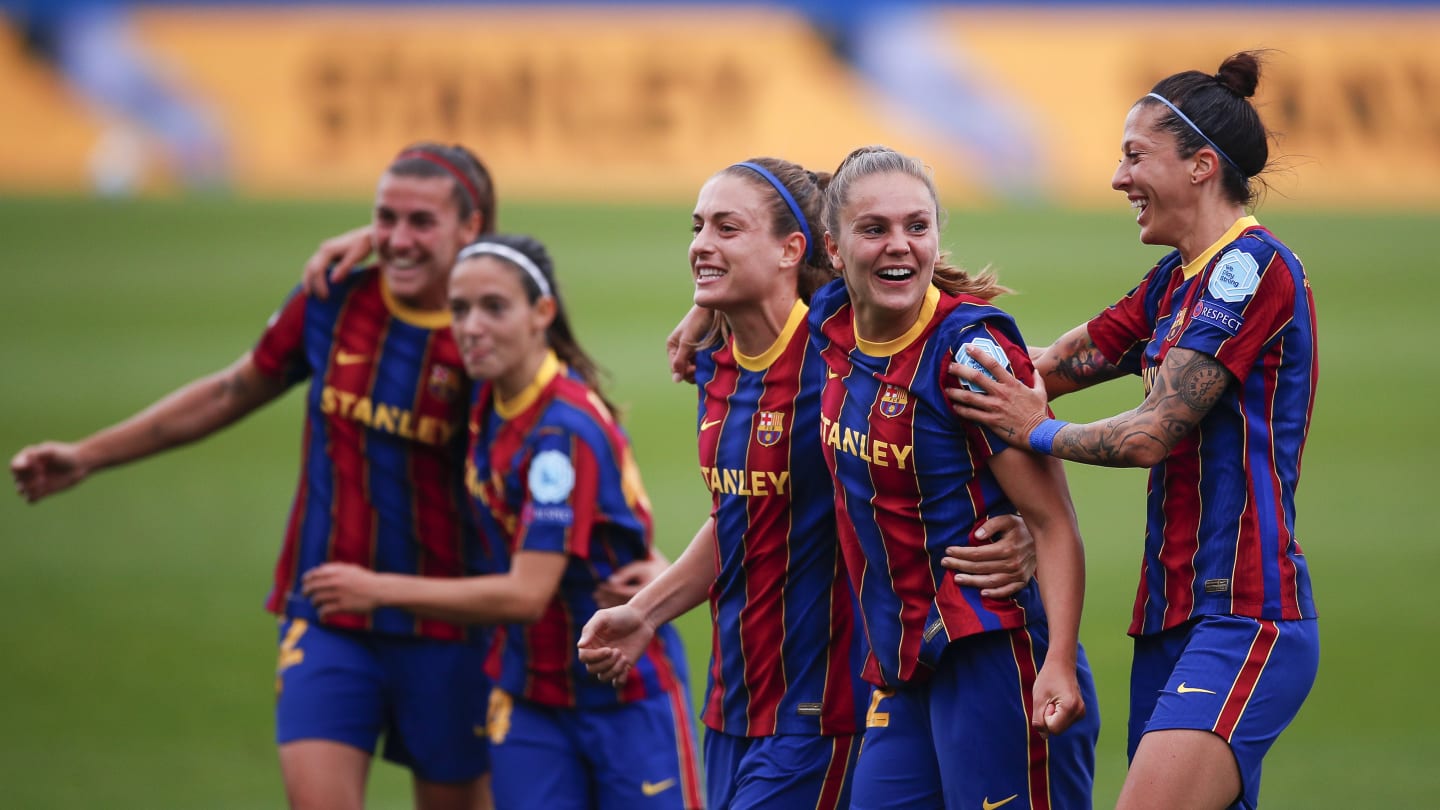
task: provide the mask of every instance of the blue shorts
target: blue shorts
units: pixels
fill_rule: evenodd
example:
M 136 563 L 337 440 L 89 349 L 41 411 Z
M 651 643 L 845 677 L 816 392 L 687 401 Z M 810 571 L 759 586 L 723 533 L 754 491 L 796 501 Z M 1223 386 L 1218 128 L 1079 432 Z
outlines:
M 499 687 L 492 691 L 488 724 L 493 765 L 492 788 L 496 808 L 545 808 L 549 810 L 698 810 L 701 806 L 700 778 L 687 689 L 677 684 L 673 694 L 662 694 L 614 707 L 583 709 L 549 707 L 514 697 Z
M 1033 625 L 1012 630 L 989 632 L 956 640 L 945 647 L 929 682 L 894 690 L 874 689 L 852 791 L 852 807 L 859 810 L 900 807 L 966 809 L 1004 806 L 1007 810 L 1091 807 L 1096 744 L 1100 724 L 1098 701 L 1083 649 L 1078 651 L 1078 680 L 1087 713 L 1064 732 L 1046 739 L 1030 728 L 1033 684 L 1049 644 L 1045 625 Z
M 850 807 L 850 785 L 860 746 L 860 735 L 825 736 L 792 734 L 761 737 L 744 737 L 707 729 L 704 740 L 706 784 L 706 804 L 709 810 L 763 810 L 767 808 L 814 808 L 818 810 L 839 810 Z
M 331 740 L 372 753 L 382 732 L 385 738 L 384 758 L 410 769 L 418 779 L 443 783 L 462 783 L 482 776 L 491 770 L 484 722 L 491 684 L 484 672 L 484 649 L 479 645 L 337 630 L 296 618 L 281 620 L 279 659 L 277 665 L 276 740 L 278 745 L 306 739 Z
M 1319 641 L 1317 620 L 1275 621 L 1228 615 L 1209 615 L 1157 634 L 1136 637 L 1132 670 L 1128 752 L 1132 760 L 1143 734 L 1156 730 L 1187 729 L 1211 731 L 1227 741 L 1236 759 L 1242 782 L 1242 797 L 1233 807 L 1253 808 L 1257 805 L 1263 757 L 1285 727 L 1292 721 L 1315 681 L 1319 659 Z

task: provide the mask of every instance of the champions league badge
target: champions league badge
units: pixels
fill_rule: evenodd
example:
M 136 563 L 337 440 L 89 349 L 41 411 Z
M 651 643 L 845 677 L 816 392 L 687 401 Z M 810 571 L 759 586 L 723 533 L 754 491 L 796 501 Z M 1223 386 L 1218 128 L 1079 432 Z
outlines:
M 1229 251 L 1217 262 L 1209 281 L 1208 290 L 1211 296 L 1228 303 L 1238 302 L 1253 294 L 1258 286 L 1258 265 L 1253 257 L 1237 248 Z
M 442 401 L 448 402 L 453 401 L 460 392 L 462 385 L 459 374 L 449 367 L 437 365 L 432 368 L 427 387 L 432 396 Z
M 908 403 L 908 395 L 906 390 L 893 384 L 886 384 L 880 399 L 879 411 L 883 416 L 892 418 L 903 413 Z
M 755 436 L 760 445 L 768 447 L 774 445 L 783 437 L 783 422 L 784 414 L 780 412 L 760 411 L 757 415 Z
M 546 450 L 537 454 L 531 462 L 528 479 L 528 489 L 533 500 L 538 503 L 561 503 L 571 494 L 575 481 L 575 473 L 569 457 L 557 450 Z
M 1011 369 L 1008 359 L 1003 349 L 991 339 L 983 337 L 977 337 L 963 344 L 954 354 L 955 360 L 959 364 L 979 371 L 992 380 L 996 378 L 967 352 L 967 348 L 972 346 L 993 358 L 1007 370 Z M 961 384 L 966 388 L 977 393 L 985 393 L 984 389 L 961 379 Z

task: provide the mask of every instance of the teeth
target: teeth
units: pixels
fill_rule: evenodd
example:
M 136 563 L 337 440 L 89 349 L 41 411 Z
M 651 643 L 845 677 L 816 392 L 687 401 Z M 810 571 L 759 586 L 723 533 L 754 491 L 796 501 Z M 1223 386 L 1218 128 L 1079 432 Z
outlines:
M 1142 199 L 1133 199 L 1130 202 L 1131 209 L 1135 209 L 1142 210 L 1148 206 L 1148 200 Z
M 699 267 L 696 271 L 698 277 L 702 279 L 717 278 L 725 274 L 723 271 L 717 268 L 709 267 Z
M 900 279 L 907 278 L 913 273 L 909 268 L 886 268 L 881 270 L 879 274 L 883 277 L 888 278 Z

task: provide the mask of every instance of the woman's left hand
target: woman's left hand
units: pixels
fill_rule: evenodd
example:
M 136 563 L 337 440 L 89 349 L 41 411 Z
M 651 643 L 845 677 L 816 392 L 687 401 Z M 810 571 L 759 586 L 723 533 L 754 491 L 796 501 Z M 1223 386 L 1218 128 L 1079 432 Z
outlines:
M 1042 378 L 1037 373 L 1033 387 L 1024 385 L 1004 366 L 988 353 L 968 347 L 966 351 L 972 362 L 964 362 L 958 357 L 947 369 L 962 382 L 962 386 L 944 389 L 955 413 L 963 418 L 988 427 L 1012 446 L 1027 448 L 1030 432 L 1048 416 L 1048 398 Z
M 346 612 L 369 613 L 381 605 L 378 590 L 380 575 L 372 570 L 354 564 L 333 562 L 320 565 L 304 575 L 302 586 L 303 592 L 317 608 L 322 619 L 334 613 Z

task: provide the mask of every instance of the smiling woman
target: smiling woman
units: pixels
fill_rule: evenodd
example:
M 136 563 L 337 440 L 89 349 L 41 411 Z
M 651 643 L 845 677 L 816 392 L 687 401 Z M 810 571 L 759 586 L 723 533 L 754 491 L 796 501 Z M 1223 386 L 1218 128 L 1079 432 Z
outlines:
M 817 291 L 809 316 L 813 339 L 827 366 L 820 413 L 824 454 L 834 482 L 840 542 L 871 646 L 863 675 L 874 687 L 852 795 L 853 808 L 1015 806 L 1090 806 L 1099 719 L 1093 681 L 1078 635 L 1084 584 L 1083 549 L 1060 464 L 1029 452 L 1009 449 L 998 436 L 949 412 L 943 393 L 952 359 L 972 346 L 986 346 L 1027 379 L 1033 371 L 1015 322 L 990 301 L 1003 290 L 989 274 L 973 276 L 944 262 L 939 251 L 939 195 L 921 162 L 882 146 L 853 151 L 841 164 L 826 191 L 826 250 L 844 279 Z M 1035 539 L 1038 570 L 1022 589 L 1003 597 L 988 596 L 954 581 L 941 565 L 948 547 L 970 546 L 987 517 L 1021 512 Z
M 949 391 L 959 414 L 995 429 L 1007 442 L 1085 464 L 1150 467 L 1142 579 L 1129 631 L 1135 639 L 1129 730 L 1130 771 L 1120 798 L 1120 808 L 1256 806 L 1263 756 L 1298 712 L 1318 674 L 1319 638 L 1308 564 L 1295 535 L 1295 495 L 1318 379 L 1315 310 L 1308 279 L 1298 257 L 1245 210 L 1269 161 L 1266 129 L 1250 100 L 1260 79 L 1258 55 L 1242 52 L 1226 59 L 1215 74 L 1189 70 L 1164 78 L 1133 105 L 1124 123 L 1121 160 L 1111 183 L 1137 208 L 1141 242 L 1174 247 L 1123 299 L 1045 348 L 1035 362 L 1041 378 L 1031 389 L 992 360 L 973 352 L 968 367 L 951 366 L 964 384 Z M 1045 400 L 1129 373 L 1142 376 L 1146 397 L 1136 409 L 1086 425 L 1048 419 Z
M 486 727 L 491 746 L 497 807 L 593 807 L 606 810 L 697 808 L 701 805 L 684 653 L 678 633 L 669 624 L 658 626 L 636 661 L 633 677 L 620 687 L 592 679 L 574 657 L 578 629 L 598 610 L 601 587 L 619 571 L 654 562 L 650 506 L 624 434 L 600 388 L 598 368 L 573 335 L 548 251 L 535 239 L 517 235 L 489 235 L 461 250 L 449 280 L 448 297 L 453 332 L 467 373 L 475 379 L 465 480 L 491 564 L 461 579 L 381 573 L 336 562 L 310 571 L 304 590 L 324 616 L 403 609 L 437 621 L 500 626 L 487 671 L 495 680 Z
M 23 449 L 10 464 L 22 494 L 33 502 L 68 488 L 96 472 L 204 438 L 264 406 L 301 381 L 310 379 L 300 479 L 267 607 L 280 617 L 275 734 L 286 791 L 292 806 L 360 808 L 373 752 L 383 735 L 386 757 L 413 771 L 416 805 L 424 810 L 468 809 L 487 802 L 488 750 L 473 728 L 484 723 L 489 684 L 482 672 L 486 634 L 461 623 L 425 620 L 406 610 L 324 613 L 300 592 L 304 574 L 326 563 L 347 563 L 369 570 L 458 578 L 483 554 L 463 505 L 464 369 L 444 310 L 446 282 L 458 248 L 493 226 L 495 203 L 487 169 L 464 147 L 424 143 L 405 148 L 386 168 L 378 184 L 373 216 L 380 268 L 339 285 L 327 301 L 294 291 L 272 318 L 256 345 L 228 368 L 192 382 L 127 420 L 74 443 L 49 442 Z

